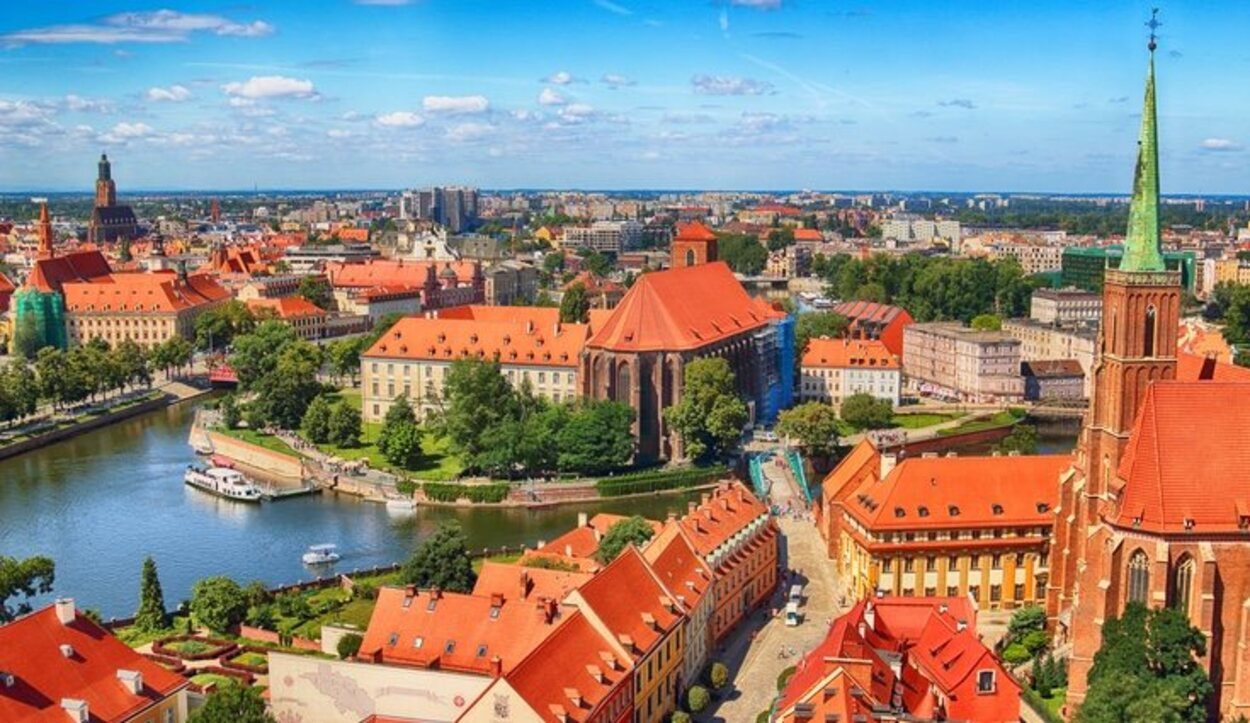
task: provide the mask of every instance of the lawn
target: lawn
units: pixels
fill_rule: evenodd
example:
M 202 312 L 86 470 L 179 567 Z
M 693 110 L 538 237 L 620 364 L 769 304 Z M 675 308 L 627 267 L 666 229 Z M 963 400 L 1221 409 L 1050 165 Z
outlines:
M 203 654 L 217 647 L 198 640 L 182 640 L 180 641 L 175 641 L 165 644 L 165 647 L 176 651 L 185 656 L 193 656 Z
M 963 415 L 935 413 L 908 413 L 894 415 L 893 420 L 894 425 L 906 429 L 921 429 L 952 421 Z
M 237 663 L 243 665 L 258 667 L 267 665 L 267 655 L 251 651 L 247 651 L 237 655 L 231 659 L 231 662 Z
M 1061 711 L 1066 700 L 1066 689 L 1057 689 L 1052 691 L 1052 696 L 1048 697 L 1041 697 L 1047 707 L 1056 717 L 1061 718 Z
M 345 448 L 330 444 L 317 445 L 323 453 L 347 460 L 367 459 L 370 467 L 411 476 L 421 480 L 436 481 L 453 481 L 462 473 L 464 466 L 459 457 L 450 450 L 450 441 L 428 429 L 423 431 L 422 446 L 424 453 L 417 467 L 410 470 L 398 470 L 386 460 L 375 444 L 382 427 L 381 423 L 362 423 L 362 445 L 357 447 Z M 358 410 L 362 409 L 360 391 L 355 389 L 343 389 L 334 396 Z
M 171 626 L 163 630 L 151 631 L 143 631 L 134 626 L 130 626 L 113 630 L 113 634 L 124 643 L 133 648 L 138 648 L 159 638 L 166 637 L 178 631 L 186 631 L 186 617 L 176 616 L 171 620 Z
M 211 683 L 216 684 L 219 689 L 233 683 L 238 683 L 235 679 L 230 677 L 214 673 L 202 673 L 193 676 L 190 681 L 202 687 Z
M 1024 418 L 1024 414 L 1021 410 L 1010 409 L 999 412 L 988 418 L 969 421 L 952 428 L 939 430 L 938 434 L 944 436 L 974 432 L 1014 425 Z
M 213 430 L 245 442 L 253 444 L 278 453 L 295 457 L 301 456 L 285 442 L 279 438 L 249 429 L 243 428 L 228 430 L 223 427 Z

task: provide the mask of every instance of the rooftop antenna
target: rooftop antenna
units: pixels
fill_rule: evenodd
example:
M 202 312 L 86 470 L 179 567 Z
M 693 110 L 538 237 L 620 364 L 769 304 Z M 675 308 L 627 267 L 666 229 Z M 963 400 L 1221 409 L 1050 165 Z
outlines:
M 1152 53 L 1157 47 L 1157 35 L 1156 31 L 1163 23 L 1157 19 L 1159 8 L 1156 7 L 1151 9 L 1151 18 L 1145 25 L 1150 28 L 1150 34 L 1149 39 L 1148 48 Z

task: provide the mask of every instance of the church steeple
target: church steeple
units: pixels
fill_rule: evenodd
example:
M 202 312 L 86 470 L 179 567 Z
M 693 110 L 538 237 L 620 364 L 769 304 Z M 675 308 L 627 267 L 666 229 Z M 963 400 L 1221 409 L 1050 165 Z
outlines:
M 1149 50 L 1148 72 L 1138 147 L 1138 153 L 1124 254 L 1120 270 L 1132 272 L 1157 272 L 1165 270 L 1160 241 L 1159 220 L 1159 179 L 1154 54 L 1157 44 L 1154 30 L 1160 24 L 1153 14 L 1149 25 L 1152 30 L 1148 46 Z
M 111 176 L 111 165 L 106 154 L 102 154 L 98 166 L 98 175 L 96 183 L 95 204 L 97 208 L 111 207 L 116 205 L 116 191 L 115 184 Z

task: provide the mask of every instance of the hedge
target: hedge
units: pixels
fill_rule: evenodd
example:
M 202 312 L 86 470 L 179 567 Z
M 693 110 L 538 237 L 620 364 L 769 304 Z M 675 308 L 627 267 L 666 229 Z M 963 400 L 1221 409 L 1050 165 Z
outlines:
M 725 477 L 729 469 L 723 466 L 707 467 L 652 471 L 624 475 L 596 480 L 595 485 L 600 497 L 612 497 L 690 487 L 709 482 Z
M 1022 686 L 1021 697 L 1026 703 L 1040 718 L 1048 723 L 1064 723 L 1062 718 L 1054 714 L 1046 702 L 1038 692 L 1027 686 Z
M 466 485 L 451 483 L 426 482 L 422 484 L 422 490 L 427 498 L 434 501 L 452 503 L 464 498 L 473 503 L 499 503 L 506 499 L 511 485 L 505 482 L 480 485 Z

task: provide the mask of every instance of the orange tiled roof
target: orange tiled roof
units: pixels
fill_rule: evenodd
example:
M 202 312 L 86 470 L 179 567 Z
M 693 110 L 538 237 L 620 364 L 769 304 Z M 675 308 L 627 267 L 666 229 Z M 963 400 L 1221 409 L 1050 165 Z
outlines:
M 698 221 L 693 221 L 685 224 L 679 223 L 676 228 L 675 239 L 685 240 L 708 241 L 712 241 L 717 239 L 716 234 L 704 224 Z
M 637 279 L 608 319 L 589 341 L 589 346 L 620 351 L 688 350 L 696 349 L 763 326 L 781 314 L 765 302 L 748 295 L 724 262 L 711 263 L 644 274 Z
M 680 519 L 681 526 L 699 554 L 705 557 L 759 517 L 768 513 L 768 508 L 753 495 L 740 481 L 721 483 L 710 495 L 705 495 L 700 503 L 691 503 L 687 514 Z
M 333 261 L 325 263 L 325 272 L 332 285 L 339 288 L 367 288 L 391 286 L 421 287 L 426 281 L 431 267 L 437 275 L 450 268 L 454 273 L 458 284 L 468 284 L 473 281 L 478 269 L 476 262 L 468 261 L 443 262 L 433 261 L 417 261 L 401 259 L 370 259 L 363 262 L 339 262 Z
M 1220 362 L 1215 357 L 1205 357 L 1181 351 L 1177 355 L 1177 366 L 1176 377 L 1178 381 L 1193 381 L 1206 380 L 1227 381 L 1250 381 L 1250 368 Z
M 616 654 L 611 644 L 580 611 L 575 611 L 505 678 L 520 697 L 524 699 L 543 721 L 550 723 L 580 722 L 590 720 L 598 712 L 598 708 L 620 685 L 629 685 L 631 661 Z M 555 668 L 559 669 L 559 674 L 552 674 Z
M 914 457 L 901 461 L 880 480 L 879 465 L 868 463 L 861 466 L 857 486 L 845 496 L 845 509 L 864 525 L 875 530 L 928 528 L 1050 525 L 1053 521 L 1053 508 L 1056 503 L 1059 475 L 1073 463 L 1070 455 L 1036 455 L 1029 456 Z
M 807 228 L 801 228 L 794 231 L 794 239 L 797 241 L 823 241 L 823 235 L 819 229 Z
M 1118 513 L 1113 521 L 1121 526 L 1157 532 L 1196 534 L 1245 531 L 1241 520 L 1250 520 L 1250 442 L 1244 432 L 1250 425 L 1250 383 L 1217 380 L 1193 381 L 1162 381 L 1149 384 L 1120 465 L 1118 475 L 1123 485 L 1119 493 Z
M 151 312 L 170 313 L 230 299 L 231 293 L 206 274 L 190 274 L 182 282 L 173 271 L 111 273 L 85 281 L 67 281 L 62 288 L 66 310 L 74 312 L 127 312 L 136 313 Z
M 623 647 L 630 651 L 635 660 L 641 659 L 667 634 L 679 624 L 684 614 L 675 597 L 659 580 L 636 547 L 628 546 L 619 556 L 601 571 L 579 588 L 578 593 L 593 615 L 597 617 Z
M 0 670 L 15 677 L 15 686 L 6 689 L 0 682 L 0 721 L 46 721 L 60 723 L 69 719 L 60 705 L 63 698 L 79 699 L 87 702 L 92 721 L 121 721 L 130 719 L 159 700 L 166 698 L 188 684 L 187 680 L 146 659 L 80 613 L 68 625 L 61 623 L 53 605 L 0 627 Z M 135 671 L 141 675 L 144 691 L 138 695 L 131 693 L 117 675 L 119 670 Z M 67 644 L 73 658 L 67 658 L 60 648 Z
M 599 513 L 590 518 L 585 526 L 579 526 L 546 543 L 539 551 L 547 551 L 567 557 L 578 558 L 591 558 L 597 552 L 600 540 L 615 524 L 627 520 L 628 516 L 606 513 Z M 659 522 L 647 520 L 653 531 L 657 534 L 663 527 Z
M 86 281 L 110 274 L 110 268 L 107 261 L 99 250 L 79 250 L 48 258 L 41 258 L 37 260 L 25 284 L 42 292 L 61 291 L 64 283 L 72 281 Z
M 498 359 L 501 364 L 542 366 L 575 369 L 589 332 L 588 326 L 583 324 L 556 324 L 542 327 L 527 322 L 481 321 L 475 319 L 408 317 L 399 321 L 362 356 L 372 358 L 449 361 L 461 358 Z
M 388 587 L 381 589 L 359 652 L 360 658 L 380 663 L 444 669 L 490 676 L 497 657 L 501 672 L 510 671 L 550 633 L 561 617 L 561 608 L 555 600 L 508 600 L 502 593 L 485 596 L 445 593 Z
M 251 299 L 246 302 L 249 309 L 253 310 L 266 309 L 272 310 L 278 318 L 286 320 L 298 318 L 325 316 L 326 312 L 303 297 L 294 296 L 288 297 Z
M 514 601 L 545 598 L 561 601 L 569 592 L 591 578 L 585 573 L 526 567 L 518 564 L 507 564 L 485 561 L 480 571 L 473 592 L 477 596 L 488 597 L 494 594 L 502 595 L 504 599 Z
M 694 608 L 711 589 L 713 572 L 700 557 L 680 524 L 675 521 L 666 523 L 658 535 L 649 542 L 643 551 L 644 558 L 649 562 L 656 575 L 687 609 Z
M 876 340 L 844 339 L 831 339 L 822 337 L 809 340 L 808 348 L 802 359 L 802 366 L 816 368 L 899 368 L 898 358 L 892 354 L 883 342 Z
M 1180 324 L 1178 340 L 1178 349 L 1183 352 L 1201 357 L 1213 357 L 1223 363 L 1233 363 L 1233 350 L 1231 346 L 1225 339 L 1221 331 L 1215 326 L 1197 319 L 1183 319 Z

